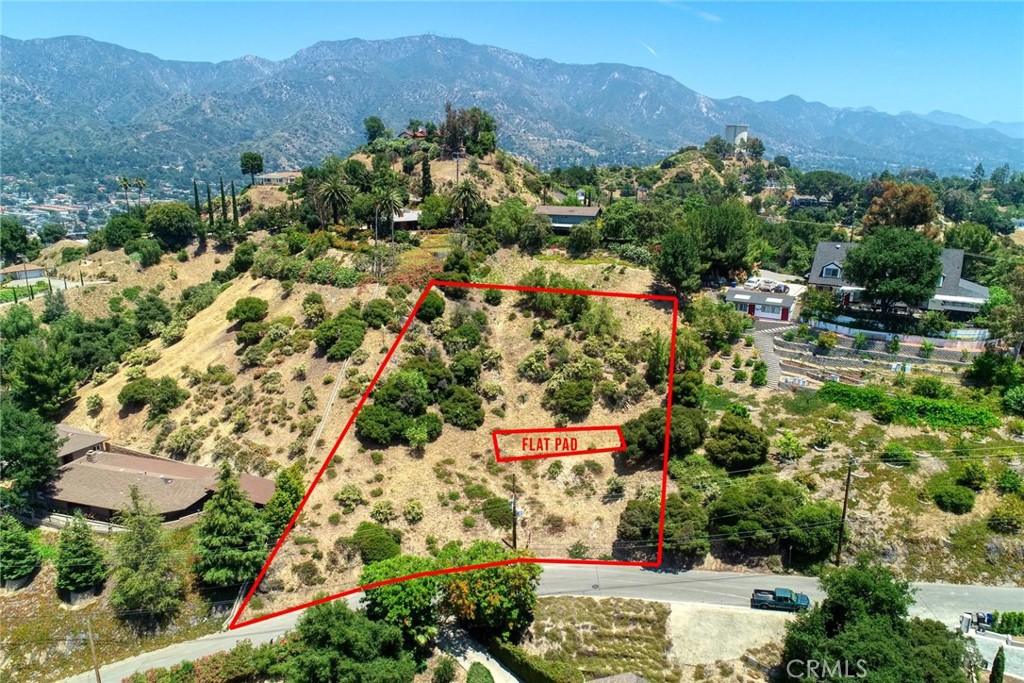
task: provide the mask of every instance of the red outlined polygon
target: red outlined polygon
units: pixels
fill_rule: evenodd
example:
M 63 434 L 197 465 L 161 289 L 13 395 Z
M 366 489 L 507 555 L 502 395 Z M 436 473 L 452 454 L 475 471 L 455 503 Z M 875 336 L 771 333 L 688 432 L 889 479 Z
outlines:
M 623 452 L 627 446 L 620 426 L 616 425 L 609 426 L 589 426 L 579 427 L 519 429 L 498 429 L 492 431 L 492 439 L 497 462 L 506 462 L 590 454 Z M 576 432 L 614 432 L 620 442 L 616 446 L 566 451 L 556 451 L 526 455 L 502 456 L 500 452 L 499 436 L 560 433 L 574 433 Z
M 240 628 L 364 591 L 399 582 L 425 577 L 520 563 L 654 567 L 660 566 L 663 560 L 663 550 L 671 422 L 671 409 L 666 409 L 659 526 L 656 561 L 634 561 L 551 558 L 517 558 L 495 562 L 429 571 L 360 586 L 243 621 L 241 617 L 302 512 L 314 489 L 320 482 L 327 468 L 408 330 L 427 295 L 435 287 L 446 287 L 593 296 L 669 302 L 672 306 L 672 313 L 666 407 L 671 408 L 679 305 L 676 297 L 663 295 L 553 288 L 481 283 L 471 283 L 431 280 L 420 295 L 403 326 L 362 395 L 331 450 L 323 462 L 281 536 L 278 540 L 229 625 L 229 630 Z

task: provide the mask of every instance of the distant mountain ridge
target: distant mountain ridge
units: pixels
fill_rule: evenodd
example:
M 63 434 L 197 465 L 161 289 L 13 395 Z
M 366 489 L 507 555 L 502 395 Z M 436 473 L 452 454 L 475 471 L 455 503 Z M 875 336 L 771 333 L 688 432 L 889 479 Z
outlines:
M 572 164 L 652 163 L 688 144 L 699 144 L 731 123 L 744 123 L 765 142 L 769 155 L 785 154 L 803 168 L 832 168 L 855 173 L 925 166 L 939 173 L 968 173 L 975 165 L 1024 167 L 1024 142 L 989 128 L 970 129 L 913 114 L 889 115 L 866 108 L 840 109 L 790 96 L 769 103 L 737 97 L 715 101 L 651 70 L 617 64 L 563 64 L 461 40 L 428 35 L 377 41 L 356 39 L 318 43 L 278 62 L 251 56 L 217 63 L 172 61 L 83 37 L 24 40 L 1 37 L 0 118 L 5 173 L 49 173 L 98 177 L 163 169 L 165 175 L 189 178 L 201 171 L 227 172 L 237 167 L 239 153 L 250 148 L 262 152 L 268 168 L 299 167 L 352 149 L 364 141 L 362 120 L 376 114 L 398 131 L 409 118 L 439 119 L 445 102 L 487 109 L 498 119 L 500 145 L 543 167 Z

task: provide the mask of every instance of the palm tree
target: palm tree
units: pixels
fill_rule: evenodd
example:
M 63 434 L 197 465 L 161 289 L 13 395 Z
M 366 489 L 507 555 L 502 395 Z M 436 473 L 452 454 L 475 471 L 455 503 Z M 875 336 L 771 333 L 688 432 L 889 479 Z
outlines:
M 137 188 L 138 192 L 138 206 L 141 215 L 141 208 L 142 194 L 144 190 L 147 186 L 147 182 L 144 178 L 140 177 L 136 177 L 131 181 L 133 187 Z
M 134 181 L 126 176 L 118 176 L 116 179 L 120 188 L 124 191 L 126 202 L 126 212 L 130 214 L 130 203 L 128 193 L 128 189 L 134 185 Z
M 394 220 L 397 213 L 403 209 L 402 196 L 395 187 L 385 187 L 378 190 L 375 194 L 374 200 L 375 214 L 375 247 L 378 240 L 377 228 L 378 218 L 381 214 L 389 216 L 389 222 L 392 245 L 394 247 Z
M 331 175 L 322 182 L 317 189 L 318 197 L 331 211 L 335 225 L 339 223 L 339 214 L 351 203 L 353 194 L 352 187 L 344 183 L 344 179 L 339 175 Z
M 469 211 L 481 201 L 481 197 L 475 185 L 468 181 L 461 181 L 455 188 L 452 195 L 452 205 L 459 213 L 462 222 L 464 222 Z

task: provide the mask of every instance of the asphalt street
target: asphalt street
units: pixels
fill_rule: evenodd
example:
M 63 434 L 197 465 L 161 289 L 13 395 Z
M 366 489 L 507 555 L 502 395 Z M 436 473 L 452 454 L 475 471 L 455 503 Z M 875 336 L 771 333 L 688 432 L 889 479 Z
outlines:
M 632 567 L 564 565 L 545 565 L 539 590 L 540 595 L 570 595 L 600 597 L 623 597 L 668 602 L 697 603 L 745 607 L 754 588 L 786 587 L 806 594 L 814 601 L 823 597 L 815 579 L 807 577 L 696 571 L 678 573 Z M 180 643 L 101 667 L 102 680 L 117 682 L 137 671 L 168 666 L 228 649 L 246 638 L 255 644 L 267 642 L 294 628 L 302 612 L 295 612 L 235 630 L 213 634 L 191 641 Z M 1024 589 L 1017 587 L 972 586 L 935 583 L 915 583 L 917 603 L 911 608 L 911 615 L 935 619 L 952 626 L 959 622 L 959 616 L 962 612 L 1024 610 Z M 1024 676 L 1024 648 L 1007 648 L 1007 672 Z M 987 660 L 994 655 L 999 642 L 986 638 L 978 638 L 979 646 Z M 95 677 L 91 670 L 67 679 L 62 683 L 94 683 Z M 353 606 L 358 605 L 358 595 L 347 598 Z

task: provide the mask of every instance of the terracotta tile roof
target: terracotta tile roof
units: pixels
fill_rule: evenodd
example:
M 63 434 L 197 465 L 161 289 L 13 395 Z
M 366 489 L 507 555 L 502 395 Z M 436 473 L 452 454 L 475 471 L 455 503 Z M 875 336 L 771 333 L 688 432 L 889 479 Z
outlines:
M 130 486 L 137 486 L 141 494 L 152 502 L 161 515 L 190 508 L 213 492 L 216 486 L 217 473 L 215 469 L 154 457 L 145 457 L 105 452 L 92 452 L 86 457 L 60 467 L 51 498 L 75 505 L 84 505 L 111 510 L 120 510 L 127 504 Z M 264 506 L 274 492 L 274 481 L 246 474 L 241 474 L 239 482 L 254 503 Z

